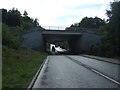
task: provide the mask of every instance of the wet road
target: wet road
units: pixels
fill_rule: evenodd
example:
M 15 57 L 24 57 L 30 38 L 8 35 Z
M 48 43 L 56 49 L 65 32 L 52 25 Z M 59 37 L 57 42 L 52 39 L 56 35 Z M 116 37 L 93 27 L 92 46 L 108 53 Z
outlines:
M 33 87 L 34 88 L 118 88 L 118 84 L 114 83 L 111 81 L 101 76 L 82 66 L 77 63 L 74 62 L 65 56 L 60 55 L 62 56 L 56 55 L 58 56 L 52 55 L 50 56 L 48 56 L 48 58 L 45 63 Z M 107 74 L 110 74 L 111 77 L 115 77 L 116 80 L 117 78 L 116 73 L 118 76 L 118 67 L 110 64 L 110 63 L 104 63 L 104 62 L 102 63 L 98 61 L 99 63 L 97 63 L 97 61 L 90 59 L 89 61 L 89 58 L 85 58 L 80 56 L 69 56 L 78 61 L 82 61 L 82 63 L 84 63 L 88 65 L 90 65 L 95 68 L 99 69 L 99 71 L 101 71 Z M 110 72 L 113 67 L 114 74 L 111 74 Z M 109 67 L 109 64 L 111 65 Z M 109 71 L 104 71 L 107 70 Z M 103 64 L 103 66 L 101 65 Z M 100 67 L 99 65 L 100 64 Z M 104 69 L 101 69 L 102 68 Z

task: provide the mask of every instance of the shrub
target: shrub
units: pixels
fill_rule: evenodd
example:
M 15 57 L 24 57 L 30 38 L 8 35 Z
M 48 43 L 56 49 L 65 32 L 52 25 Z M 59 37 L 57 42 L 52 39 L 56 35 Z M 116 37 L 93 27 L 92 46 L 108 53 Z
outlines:
M 15 36 L 17 36 L 22 34 L 26 31 L 21 27 L 18 26 L 14 27 L 10 27 L 10 33 Z
M 30 22 L 22 22 L 22 25 L 20 25 L 24 28 L 23 29 L 27 30 L 33 27 L 33 24 Z
M 19 40 L 10 34 L 10 30 L 8 26 L 5 24 L 3 24 L 2 27 L 2 44 L 15 49 L 19 49 L 21 45 Z

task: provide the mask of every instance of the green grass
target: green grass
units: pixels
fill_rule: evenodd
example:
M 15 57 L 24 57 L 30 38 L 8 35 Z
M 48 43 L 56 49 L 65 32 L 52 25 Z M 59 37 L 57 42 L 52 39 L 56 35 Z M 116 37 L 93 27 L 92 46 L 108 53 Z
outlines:
M 16 50 L 8 48 L 4 46 L 3 45 L 2 64 L 2 87 L 5 88 L 27 88 L 27 87 L 30 83 L 32 79 L 36 73 L 38 69 L 42 63 L 45 58 L 46 58 L 47 54 L 40 52 L 34 51 L 30 49 L 23 48 L 20 50 Z

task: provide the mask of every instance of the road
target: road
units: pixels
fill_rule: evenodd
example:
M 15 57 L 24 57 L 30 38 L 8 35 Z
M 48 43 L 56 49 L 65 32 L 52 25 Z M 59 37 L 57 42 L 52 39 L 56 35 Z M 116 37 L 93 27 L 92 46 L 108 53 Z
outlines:
M 87 65 L 88 66 L 95 68 L 97 71 L 98 69 L 100 73 L 101 72 L 105 74 L 110 77 L 111 77 L 116 80 L 118 80 L 118 65 L 106 62 L 97 60 L 96 59 L 86 58 L 81 56 L 77 56 L 73 55 L 74 56 L 68 56 L 71 57 Z M 120 67 L 120 66 L 119 65 L 119 67 Z
M 37 79 L 34 85 L 33 84 L 33 88 L 118 88 L 118 84 L 114 82 L 114 80 L 118 81 L 118 65 L 105 62 L 92 59 L 87 58 L 80 56 L 74 56 L 68 55 L 70 56 L 55 55 L 51 55 L 50 57 L 49 55 Z M 90 67 L 91 68 L 93 68 L 98 71 L 91 71 Z M 103 76 L 105 75 L 110 77 L 110 79 Z M 102 72 L 103 75 L 99 74 Z M 96 72 L 99 71 L 100 73 Z

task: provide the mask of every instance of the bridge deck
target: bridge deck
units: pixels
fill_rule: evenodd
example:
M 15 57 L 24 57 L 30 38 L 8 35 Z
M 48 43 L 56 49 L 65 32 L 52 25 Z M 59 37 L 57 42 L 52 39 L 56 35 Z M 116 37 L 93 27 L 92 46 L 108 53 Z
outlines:
M 61 30 L 46 30 L 42 32 L 42 34 L 47 35 L 57 35 L 55 34 L 60 35 L 82 35 L 82 33 L 80 32 L 71 31 Z

